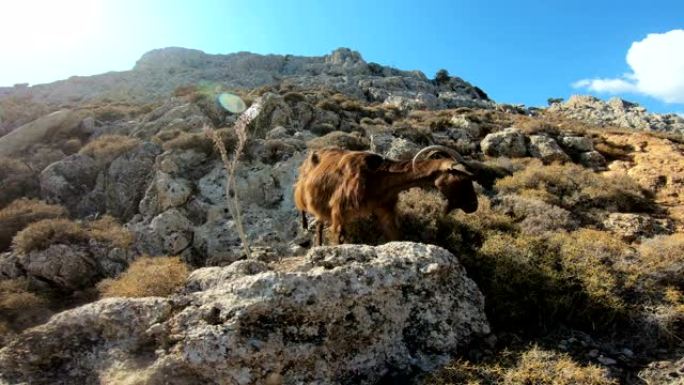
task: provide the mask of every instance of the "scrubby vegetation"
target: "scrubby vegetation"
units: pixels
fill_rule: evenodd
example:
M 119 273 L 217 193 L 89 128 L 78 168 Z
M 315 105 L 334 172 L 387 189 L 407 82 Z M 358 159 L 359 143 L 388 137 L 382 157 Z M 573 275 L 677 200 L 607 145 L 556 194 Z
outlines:
M 533 346 L 529 348 L 514 352 L 507 351 L 502 353 L 502 357 L 497 361 L 491 361 L 475 364 L 466 360 L 458 360 L 436 373 L 428 377 L 424 383 L 426 385 L 458 385 L 462 384 L 475 385 L 493 385 L 497 384 L 514 385 L 616 385 L 617 381 L 610 376 L 607 370 L 591 364 L 587 365 L 579 363 L 566 354 L 559 353 L 549 350 L 545 350 L 537 346 Z
M 118 156 L 138 146 L 141 142 L 140 140 L 135 138 L 121 135 L 103 135 L 88 143 L 80 149 L 79 153 L 94 158 L 99 164 L 109 164 Z
M 0 208 L 5 206 L 15 200 L 24 197 L 34 197 L 37 193 L 39 187 L 35 172 L 25 163 L 17 159 L 0 156 L 0 181 L 3 181 L 0 185 Z
M 12 239 L 16 233 L 31 223 L 46 219 L 50 219 L 67 216 L 66 209 L 58 205 L 51 205 L 39 200 L 22 198 L 13 202 L 9 205 L 0 211 L 0 252 L 6 250 L 10 245 Z
M 97 287 L 102 297 L 135 297 L 158 296 L 167 296 L 183 285 L 188 274 L 188 267 L 183 263 L 179 257 L 153 257 L 143 256 L 134 261 L 122 275 L 115 279 L 106 279 L 100 282 Z
M 53 244 L 61 243 L 66 244 L 87 244 L 92 239 L 109 244 L 114 247 L 128 247 L 132 241 L 132 237 L 129 232 L 121 227 L 115 219 L 109 216 L 105 216 L 97 221 L 85 223 L 77 222 L 64 218 L 52 219 L 45 219 L 32 223 L 18 233 L 13 239 L 14 249 L 21 253 L 28 253 L 35 250 L 42 250 Z
M 21 278 L 17 279 L 0 280 L 0 347 L 7 341 L 5 340 L 14 334 L 28 327 L 44 322 L 52 313 L 49 307 L 49 301 L 43 295 L 30 291 L 28 280 Z

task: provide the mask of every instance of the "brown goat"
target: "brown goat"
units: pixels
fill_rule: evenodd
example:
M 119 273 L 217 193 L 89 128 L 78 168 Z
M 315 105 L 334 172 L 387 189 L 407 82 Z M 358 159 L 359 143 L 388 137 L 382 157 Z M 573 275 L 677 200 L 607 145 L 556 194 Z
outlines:
M 317 244 L 322 245 L 323 223 L 330 224 L 332 232 L 337 235 L 337 243 L 342 243 L 344 236 L 344 225 L 354 219 L 374 215 L 378 218 L 383 232 L 387 240 L 398 240 L 399 234 L 395 212 L 395 208 L 400 192 L 415 187 L 435 187 L 447 198 L 449 211 L 458 208 L 468 213 L 476 211 L 478 203 L 472 180 L 472 174 L 466 170 L 464 161 L 457 152 L 442 146 L 430 146 L 420 151 L 412 161 L 398 161 L 387 159 L 376 153 L 335 149 L 324 149 L 311 152 L 301 166 L 294 191 L 295 204 L 302 214 L 302 225 L 307 228 L 306 211 L 317 217 Z M 448 154 L 452 158 L 417 160 L 421 155 L 428 154 L 428 157 L 438 152 Z

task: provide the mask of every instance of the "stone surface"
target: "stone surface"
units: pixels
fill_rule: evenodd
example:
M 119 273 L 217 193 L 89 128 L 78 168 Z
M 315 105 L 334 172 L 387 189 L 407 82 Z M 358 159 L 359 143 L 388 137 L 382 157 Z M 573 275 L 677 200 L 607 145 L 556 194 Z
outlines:
M 484 313 L 482 295 L 454 256 L 439 247 L 410 243 L 390 243 L 379 247 L 351 245 L 313 249 L 305 258 L 283 270 L 272 270 L 263 262 L 241 261 L 226 267 L 198 269 L 190 275 L 184 292 L 170 298 L 106 299 L 56 315 L 48 323 L 29 330 L 0 351 L 0 379 L 9 383 L 28 382 L 35 384 L 114 382 L 128 376 L 146 384 L 187 383 L 238 384 L 291 383 L 337 384 L 342 383 L 375 384 L 385 376 L 420 370 L 430 370 L 457 354 L 473 337 L 490 333 Z
M 607 229 L 618 235 L 625 240 L 630 242 L 642 237 L 646 238 L 651 237 L 657 234 L 670 233 L 672 225 L 668 220 L 659 219 L 655 219 L 647 215 L 630 213 L 610 213 L 603 221 L 603 226 Z
M 15 129 L 6 135 L 0 137 L 0 156 L 9 156 L 19 155 L 33 145 L 49 137 L 67 134 L 77 128 L 81 122 L 81 118 L 79 114 L 70 110 L 60 110 L 42 117 Z
M 42 171 L 40 175 L 41 197 L 49 203 L 61 204 L 66 207 L 73 216 L 82 217 L 103 211 L 104 201 L 94 201 L 84 198 L 95 186 L 100 170 L 96 161 L 86 155 L 74 154 L 52 164 Z
M 607 163 L 605 158 L 597 151 L 590 151 L 584 152 L 579 154 L 579 161 L 583 166 L 598 170 L 599 169 L 604 169 Z
M 514 158 L 515 157 L 523 157 L 527 155 L 527 150 L 524 136 L 518 129 L 511 127 L 502 131 L 488 134 L 481 142 L 480 145 L 483 152 L 487 155 L 497 157 L 502 156 Z
M 543 135 L 530 135 L 529 152 L 532 156 L 541 159 L 544 163 L 561 162 L 570 161 L 569 156 L 563 151 L 553 138 Z
M 559 144 L 564 148 L 570 152 L 578 153 L 592 151 L 594 150 L 593 143 L 590 137 L 578 136 L 561 136 L 559 139 Z
M 684 118 L 676 114 L 655 114 L 647 113 L 645 108 L 633 103 L 617 98 L 613 98 L 606 102 L 592 96 L 584 95 L 574 95 L 563 103 L 555 103 L 549 107 L 548 111 L 560 114 L 569 118 L 600 126 L 613 126 L 643 130 L 663 131 L 684 133 Z

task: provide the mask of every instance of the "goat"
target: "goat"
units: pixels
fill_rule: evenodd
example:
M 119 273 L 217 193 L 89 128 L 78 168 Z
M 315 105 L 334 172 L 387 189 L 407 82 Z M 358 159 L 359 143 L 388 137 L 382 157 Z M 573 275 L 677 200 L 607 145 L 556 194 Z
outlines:
M 301 212 L 303 228 L 307 228 L 306 212 L 317 218 L 317 244 L 322 245 L 323 223 L 329 224 L 337 242 L 342 244 L 344 236 L 344 225 L 354 219 L 374 215 L 378 218 L 386 240 L 397 240 L 399 236 L 395 208 L 400 192 L 415 187 L 436 187 L 448 200 L 447 211 L 459 208 L 468 213 L 476 212 L 478 205 L 477 197 L 473 185 L 473 175 L 466 169 L 467 164 L 457 152 L 444 146 L 430 146 L 421 150 L 410 161 L 398 161 L 385 158 L 378 154 L 370 152 L 344 150 L 328 148 L 310 152 L 300 167 L 299 174 L 294 190 L 294 199 L 297 209 Z M 423 155 L 431 156 L 437 153 L 446 153 L 450 158 L 418 160 Z

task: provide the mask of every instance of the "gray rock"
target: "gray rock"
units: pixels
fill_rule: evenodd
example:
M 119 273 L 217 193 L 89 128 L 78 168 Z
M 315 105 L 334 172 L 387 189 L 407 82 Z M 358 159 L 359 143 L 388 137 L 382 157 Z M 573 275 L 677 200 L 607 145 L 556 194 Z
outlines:
M 561 136 L 559 139 L 561 146 L 571 152 L 576 153 L 587 152 L 594 150 L 592 139 L 588 137 L 578 136 Z
M 139 204 L 151 179 L 156 156 L 161 153 L 161 149 L 158 145 L 147 142 L 137 148 L 118 157 L 110 165 L 106 175 L 106 206 L 109 213 L 125 222 L 131 218 L 137 213 Z
M 25 151 L 31 146 L 40 142 L 48 138 L 48 136 L 54 137 L 60 134 L 66 135 L 77 128 L 81 121 L 79 114 L 70 110 L 60 110 L 39 118 L 33 121 L 15 129 L 9 133 L 0 137 L 0 156 L 9 157 L 20 154 Z
M 640 105 L 617 98 L 613 98 L 606 102 L 592 96 L 584 95 L 574 95 L 563 103 L 555 103 L 549 107 L 548 111 L 560 114 L 568 118 L 599 126 L 616 126 L 641 130 L 651 130 L 684 133 L 684 118 L 675 114 L 650 114 Z
M 658 234 L 667 233 L 672 224 L 668 223 L 661 223 L 664 221 L 655 219 L 650 216 L 642 214 L 626 213 L 610 213 L 603 221 L 604 228 L 616 234 L 626 241 L 630 242 L 643 237 L 647 238 Z
M 149 224 L 143 223 L 130 224 L 136 238 L 136 246 L 144 253 L 152 255 L 178 255 L 191 245 L 193 226 L 189 219 L 184 216 L 182 212 L 175 208 L 163 212 L 152 219 Z
M 502 131 L 488 134 L 481 142 L 480 145 L 482 150 L 486 155 L 498 157 L 500 156 L 511 157 L 523 157 L 527 155 L 527 150 L 525 142 L 525 137 L 513 126 Z
M 29 330 L 0 351 L 0 381 L 42 384 L 110 382 L 133 375 L 138 380 L 149 384 L 210 382 L 223 384 L 246 383 L 300 383 L 335 384 L 342 382 L 374 384 L 390 370 L 400 373 L 417 369 L 431 370 L 447 362 L 453 354 L 459 354 L 473 337 L 489 333 L 482 294 L 453 255 L 438 247 L 411 243 L 390 243 L 379 247 L 349 245 L 313 249 L 303 260 L 280 271 L 271 271 L 263 262 L 245 261 L 221 268 L 205 268 L 194 271 L 188 279 L 185 292 L 171 298 L 107 299 L 61 313 L 43 325 Z M 144 370 L 137 363 L 144 359 Z
M 59 244 L 52 244 L 47 249 L 32 251 L 25 255 L 19 256 L 21 265 L 26 275 L 39 278 L 41 280 L 49 282 L 53 285 L 65 291 L 72 291 L 91 286 L 99 275 L 96 262 L 89 253 L 86 246 L 82 246 Z
M 602 154 L 597 151 L 590 151 L 579 154 L 579 162 L 586 167 L 594 169 L 604 169 L 607 163 L 605 159 Z
M 420 147 L 414 143 L 402 138 L 394 138 L 391 142 L 388 149 L 382 154 L 391 159 L 401 160 L 405 160 L 410 159 L 420 150 Z
M 562 162 L 569 161 L 570 159 L 568 155 L 560 148 L 554 139 L 545 135 L 532 135 L 528 138 L 530 139 L 529 148 L 529 152 L 532 156 L 540 159 L 545 163 L 549 163 L 557 161 Z
M 73 216 L 82 217 L 104 211 L 105 202 L 92 201 L 84 198 L 95 186 L 99 171 L 98 163 L 87 155 L 75 154 L 69 156 L 58 162 L 53 163 L 40 173 L 41 197 L 48 202 L 64 205 Z

